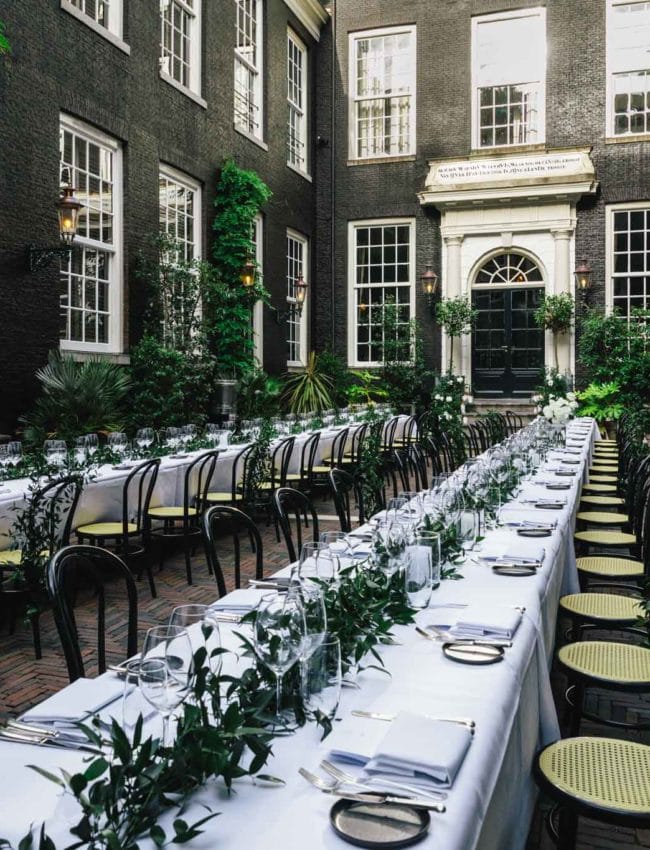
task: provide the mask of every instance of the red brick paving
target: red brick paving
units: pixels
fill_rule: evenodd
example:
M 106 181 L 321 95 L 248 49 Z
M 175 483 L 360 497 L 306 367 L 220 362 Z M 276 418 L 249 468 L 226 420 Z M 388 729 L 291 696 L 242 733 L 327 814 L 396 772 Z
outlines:
M 35 660 L 30 628 L 19 621 L 14 635 L 8 635 L 6 622 L 0 626 L 0 716 L 6 713 L 13 715 L 23 711 L 67 684 L 67 671 L 51 613 L 46 611 L 41 618 L 43 657 L 39 662 Z M 203 553 L 199 551 L 193 559 L 193 586 L 187 587 L 183 558 L 173 555 L 166 560 L 164 570 L 154 573 L 159 597 L 152 601 L 146 581 L 139 582 L 139 644 L 149 626 L 164 621 L 174 605 L 192 602 L 211 602 L 217 597 L 216 583 L 208 573 Z M 577 850 L 639 850 L 650 845 L 650 833 L 620 828 L 581 819 Z M 274 529 L 262 523 L 260 527 L 265 551 L 265 571 L 270 574 L 288 562 L 283 544 L 276 543 Z M 91 640 L 95 630 L 94 605 L 92 598 L 79 598 L 75 612 L 82 641 Z M 113 660 L 121 660 L 123 656 L 123 620 L 117 615 L 108 621 L 107 649 L 114 652 Z M 549 850 L 553 846 L 541 822 L 542 803 L 535 816 L 526 850 Z M 644 701 L 637 697 L 629 699 L 616 695 L 615 699 L 602 695 L 601 708 L 618 712 L 635 711 Z M 248 578 L 254 575 L 253 557 L 246 557 L 242 565 L 242 585 L 246 587 Z M 595 734 L 616 735 L 614 730 L 585 723 L 584 731 Z M 554 673 L 553 681 L 557 699 L 561 698 L 564 683 L 561 675 Z M 88 675 L 93 675 L 91 646 L 83 652 Z M 633 736 L 638 740 L 650 743 L 649 733 Z M 232 575 L 226 574 L 227 587 L 231 589 L 234 583 Z M 331 515 L 331 503 L 323 506 L 323 512 Z M 334 523 L 326 520 L 322 527 L 339 527 Z

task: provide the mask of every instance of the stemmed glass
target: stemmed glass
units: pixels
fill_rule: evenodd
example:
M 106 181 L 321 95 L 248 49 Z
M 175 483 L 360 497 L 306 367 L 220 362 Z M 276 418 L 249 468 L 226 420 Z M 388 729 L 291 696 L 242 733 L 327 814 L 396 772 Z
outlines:
M 221 642 L 219 624 L 214 611 L 208 606 L 204 604 L 185 604 L 176 607 L 171 611 L 169 626 L 176 626 L 188 630 L 193 656 L 201 647 L 205 648 L 207 654 L 206 661 L 211 671 L 216 674 L 221 671 Z
M 139 685 L 146 700 L 159 711 L 163 720 L 163 745 L 169 740 L 169 720 L 173 713 L 180 705 L 189 693 L 193 672 L 193 658 L 191 641 L 187 630 L 176 625 L 155 626 L 147 631 L 139 668 Z
M 175 427 L 169 427 L 164 430 L 164 437 L 165 445 L 173 451 L 175 451 L 179 448 L 181 440 L 181 433 L 179 428 Z
M 353 556 L 353 551 L 347 534 L 341 531 L 328 530 L 320 533 L 319 542 L 327 547 L 332 554 L 339 558 L 349 558 Z
M 290 587 L 289 593 L 296 595 L 302 607 L 305 621 L 305 637 L 301 654 L 301 664 L 307 659 L 322 642 L 327 631 L 327 616 L 323 591 L 321 586 L 308 579 Z
M 154 444 L 154 430 L 151 428 L 141 428 L 136 432 L 135 439 L 136 444 L 142 452 Z
M 123 458 L 126 452 L 128 444 L 128 440 L 126 434 L 122 432 L 113 432 L 108 434 L 107 440 L 107 444 L 110 450 L 116 454 L 121 459 Z
M 95 454 L 98 449 L 99 443 L 98 437 L 96 433 L 92 433 L 85 436 L 85 443 L 88 454 L 91 458 Z
M 6 476 L 8 467 L 11 465 L 11 462 L 7 445 L 0 445 L 0 466 L 3 472 L 3 478 L 7 477 Z
M 288 593 L 277 593 L 263 598 L 256 612 L 254 632 L 254 647 L 260 661 L 268 667 L 275 676 L 276 690 L 276 721 L 281 724 L 280 708 L 282 687 L 282 677 L 300 657 L 303 651 L 305 640 L 305 618 L 302 605 L 296 594 Z
M 329 544 L 308 542 L 302 546 L 298 565 L 292 571 L 292 578 L 297 578 L 300 582 L 305 578 L 313 577 L 331 581 L 336 578 L 340 565 L 338 555 L 331 550 Z
M 22 461 L 22 443 L 19 441 L 12 441 L 7 444 L 7 450 L 9 461 L 9 463 L 15 467 Z
M 77 464 L 82 465 L 86 463 L 88 452 L 88 448 L 85 435 L 74 438 L 75 439 L 74 457 Z
M 197 431 L 197 426 L 193 424 L 189 424 L 181 427 L 181 440 L 186 450 L 191 442 L 196 439 Z
M 64 465 L 67 454 L 67 446 L 64 440 L 45 440 L 43 449 L 48 465 L 60 467 Z

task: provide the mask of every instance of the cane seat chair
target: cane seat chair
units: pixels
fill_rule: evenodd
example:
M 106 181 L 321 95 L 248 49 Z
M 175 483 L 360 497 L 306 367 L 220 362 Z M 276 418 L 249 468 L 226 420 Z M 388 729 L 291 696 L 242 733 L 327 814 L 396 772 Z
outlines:
M 369 427 L 369 423 L 363 423 L 354 429 L 350 437 L 349 444 L 346 448 L 342 457 L 342 461 L 346 469 L 353 470 L 357 467 L 361 458 L 361 454 L 365 438 Z
M 49 482 L 34 494 L 27 509 L 30 523 L 34 529 L 38 529 L 40 538 L 44 547 L 39 553 L 31 553 L 22 549 L 0 551 L 0 612 L 7 612 L 10 634 L 15 630 L 16 614 L 24 610 L 31 627 L 36 660 L 42 658 L 40 624 L 40 608 L 34 595 L 41 595 L 40 587 L 30 586 L 31 582 L 16 582 L 11 576 L 19 566 L 24 576 L 29 576 L 31 572 L 39 573 L 43 562 L 69 543 L 74 516 L 82 489 L 81 480 L 71 476 Z
M 127 629 L 126 652 L 119 661 L 132 657 L 137 651 L 137 632 L 138 618 L 137 591 L 133 575 L 125 563 L 114 553 L 98 547 L 84 545 L 66 546 L 55 554 L 48 565 L 47 574 L 47 591 L 53 606 L 55 623 L 63 648 L 70 682 L 85 676 L 84 655 L 81 650 L 79 635 L 74 614 L 74 601 L 80 585 L 93 590 L 97 606 L 97 669 L 99 674 L 106 671 L 106 585 L 114 586 L 116 580 L 121 580 L 125 586 L 127 601 Z
M 248 514 L 235 507 L 216 505 L 205 511 L 202 520 L 203 537 L 207 562 L 216 580 L 220 598 L 228 592 L 223 565 L 218 553 L 217 540 L 230 536 L 232 543 L 232 577 L 236 588 L 241 587 L 242 569 L 242 538 L 246 537 L 255 558 L 255 578 L 260 581 L 263 577 L 263 546 L 258 527 Z
M 314 468 L 314 472 L 319 475 L 327 475 L 332 467 L 342 468 L 344 462 L 343 460 L 351 428 L 347 427 L 338 432 L 333 439 L 330 447 L 328 455 L 323 457 L 321 464 L 317 464 Z
M 561 613 L 570 618 L 572 625 L 571 633 L 573 640 L 578 640 L 584 631 L 592 629 L 633 629 L 642 614 L 642 609 L 639 596 L 632 596 L 621 593 L 599 592 L 586 592 L 566 595 L 560 598 L 559 605 Z
M 262 482 L 258 485 L 260 491 L 272 492 L 282 486 L 286 486 L 289 466 L 294 448 L 296 439 L 293 435 L 279 442 L 273 449 L 271 453 L 270 466 L 270 478 Z
M 625 498 L 615 495 L 588 495 L 590 494 L 580 497 L 580 503 L 590 506 L 595 506 L 608 509 L 615 508 L 625 508 Z
M 74 530 L 79 542 L 109 549 L 126 561 L 130 568 L 137 565 L 140 576 L 143 568 L 146 572 L 152 597 L 157 595 L 150 562 L 151 526 L 149 515 L 149 509 L 160 465 L 160 457 L 139 464 L 128 473 L 122 488 L 121 510 L 122 520 L 90 523 L 79 526 Z
M 417 435 L 417 416 L 410 416 L 404 421 L 402 429 L 400 434 L 395 433 L 392 443 L 392 448 L 401 448 L 410 445 L 415 439 Z
M 253 450 L 255 444 L 250 444 L 243 447 L 235 456 L 233 460 L 230 478 L 230 488 L 215 490 L 208 490 L 205 496 L 205 501 L 208 506 L 215 504 L 235 504 L 242 501 L 244 497 L 244 486 L 248 465 L 248 461 Z
M 275 491 L 272 502 L 273 511 L 286 545 L 289 562 L 292 563 L 296 561 L 302 548 L 303 536 L 307 535 L 311 520 L 311 540 L 317 543 L 319 539 L 319 526 L 317 514 L 312 502 L 306 494 L 293 488 L 285 487 Z
M 633 643 L 603 640 L 583 640 L 566 644 L 557 651 L 557 659 L 559 666 L 567 676 L 569 685 L 566 698 L 570 708 L 570 734 L 578 734 L 582 717 L 592 721 L 619 728 L 650 729 L 650 718 L 633 724 L 602 713 L 597 715 L 584 710 L 584 693 L 589 688 L 634 693 L 650 693 L 650 649 Z
M 200 517 L 218 458 L 220 451 L 215 449 L 203 453 L 196 458 L 186 467 L 184 476 L 183 501 L 182 505 L 153 507 L 149 509 L 148 516 L 151 523 L 160 522 L 159 526 L 152 525 L 151 536 L 160 546 L 160 569 L 162 569 L 166 543 L 180 540 L 183 545 L 188 585 L 192 585 L 191 550 L 201 535 Z
M 540 788 L 555 804 L 560 814 L 558 828 L 552 826 L 553 809 L 549 814 L 550 832 L 560 850 L 574 850 L 577 836 L 578 815 L 614 825 L 633 828 L 650 826 L 650 746 L 630 741 L 598 737 L 572 737 L 552 743 L 539 752 L 534 763 L 534 776 Z

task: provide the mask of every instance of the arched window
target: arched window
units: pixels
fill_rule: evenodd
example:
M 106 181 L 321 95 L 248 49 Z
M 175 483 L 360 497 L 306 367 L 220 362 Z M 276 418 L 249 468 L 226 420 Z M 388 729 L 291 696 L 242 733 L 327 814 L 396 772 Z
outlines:
M 514 252 L 504 252 L 489 259 L 479 270 L 476 276 L 475 284 L 480 285 L 490 284 L 503 286 L 509 285 L 543 283 L 543 278 L 539 267 L 528 257 L 522 254 Z

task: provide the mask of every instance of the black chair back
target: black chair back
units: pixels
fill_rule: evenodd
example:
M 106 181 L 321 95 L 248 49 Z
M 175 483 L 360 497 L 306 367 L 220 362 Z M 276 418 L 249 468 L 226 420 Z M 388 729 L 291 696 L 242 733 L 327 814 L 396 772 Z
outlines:
M 346 471 L 335 468 L 329 471 L 329 478 L 335 509 L 339 520 L 341 531 L 346 533 L 350 533 L 352 529 L 351 514 L 351 494 L 354 494 L 355 488 L 355 484 L 353 476 Z
M 35 493 L 29 508 L 33 515 L 33 522 L 41 527 L 47 542 L 48 551 L 50 556 L 69 543 L 74 516 L 83 486 L 79 478 L 71 477 L 65 477 L 48 483 Z
M 330 450 L 330 467 L 343 467 L 345 450 L 349 433 L 349 428 L 343 428 L 334 438 Z
M 195 521 L 194 515 L 190 516 L 190 508 L 199 508 L 205 504 L 206 497 L 220 452 L 215 448 L 201 454 L 188 465 L 185 471 L 184 480 L 183 510 L 184 514 L 183 519 L 186 528 Z
M 309 529 L 309 520 L 311 516 L 313 542 L 318 542 L 319 536 L 319 527 L 317 514 L 311 501 L 306 494 L 293 488 L 285 487 L 275 491 L 272 502 L 273 510 L 284 539 L 290 563 L 296 562 L 301 550 L 303 541 L 303 529 Z M 295 539 L 292 529 L 292 521 L 295 529 Z
M 248 515 L 239 509 L 229 506 L 216 506 L 207 510 L 203 517 L 203 536 L 207 562 L 210 569 L 216 580 L 220 597 L 227 593 L 225 577 L 222 565 L 217 552 L 216 542 L 217 538 L 229 533 L 232 539 L 233 549 L 233 572 L 235 587 L 239 588 L 241 584 L 241 537 L 245 534 L 249 541 L 255 557 L 255 577 L 260 581 L 263 577 L 263 546 L 258 527 Z
M 129 537 L 128 526 L 130 522 L 135 522 L 138 533 L 147 532 L 149 527 L 148 512 L 160 465 L 160 458 L 155 458 L 139 464 L 129 473 L 123 485 L 122 510 L 123 542 L 127 542 Z
M 106 670 L 106 605 L 104 585 L 117 579 L 125 582 L 128 604 L 126 658 L 133 656 L 137 650 L 137 592 L 135 582 L 130 570 L 119 557 L 104 549 L 91 546 L 79 545 L 65 547 L 55 554 L 49 562 L 46 579 L 48 595 L 52 603 L 56 625 L 63 648 L 70 681 L 83 677 L 85 672 L 73 606 L 75 592 L 80 585 L 93 587 L 97 602 L 97 666 L 100 674 Z
M 271 489 L 274 490 L 282 486 L 286 486 L 289 466 L 296 439 L 293 435 L 282 440 L 272 451 L 270 468 L 271 476 Z

